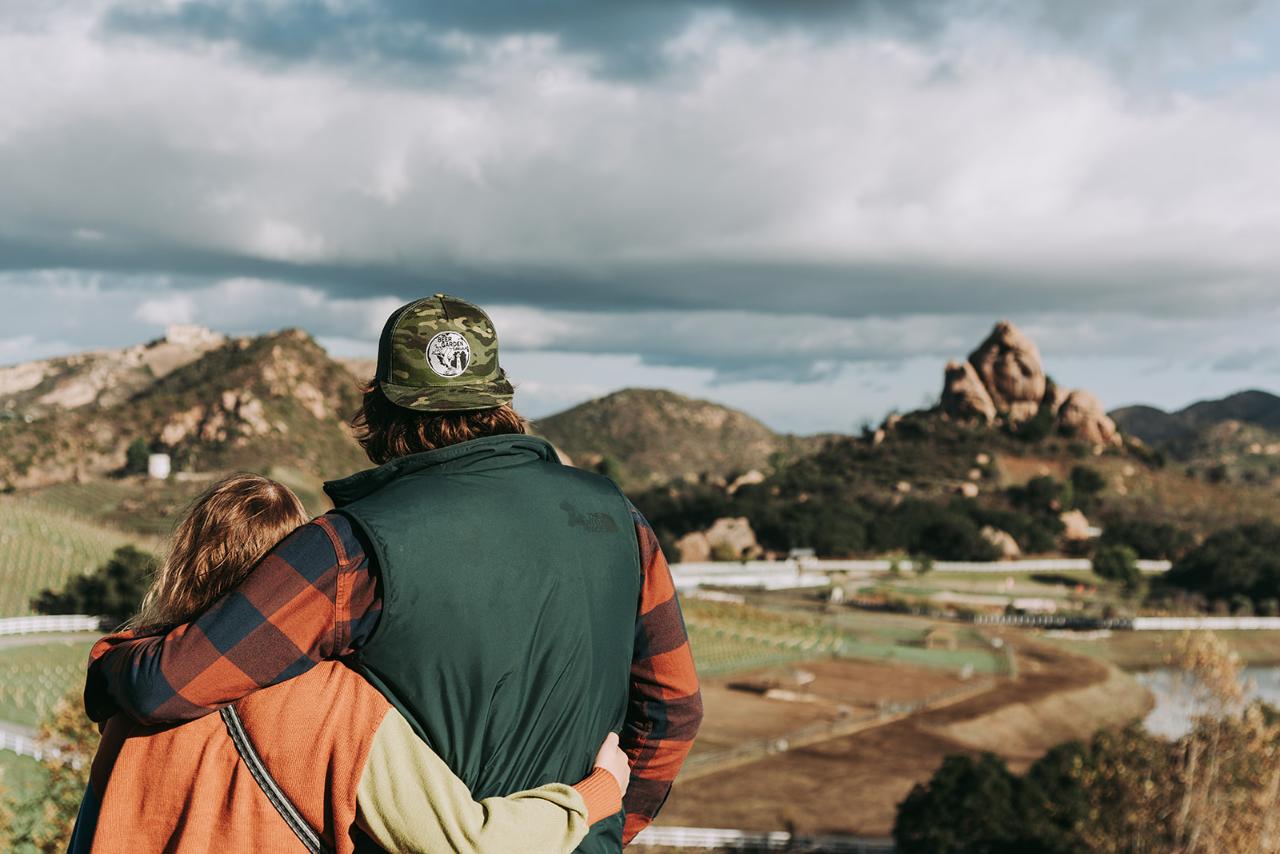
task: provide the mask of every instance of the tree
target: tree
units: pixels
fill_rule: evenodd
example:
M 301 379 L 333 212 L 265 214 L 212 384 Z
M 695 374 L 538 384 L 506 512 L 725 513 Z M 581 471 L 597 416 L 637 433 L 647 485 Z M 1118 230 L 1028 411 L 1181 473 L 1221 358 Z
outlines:
M 1205 854 L 1212 852 L 1270 852 L 1280 850 L 1280 812 L 1274 808 L 1280 786 L 1280 712 L 1247 699 L 1238 657 L 1212 633 L 1194 632 L 1181 639 L 1175 661 L 1190 688 L 1197 712 L 1190 732 L 1173 744 L 1149 733 L 1137 723 L 1119 731 L 1101 731 L 1089 743 L 1070 742 L 1051 749 L 1020 778 L 1012 776 L 995 757 L 949 757 L 926 785 L 917 785 L 900 807 L 893 831 L 901 852 L 986 852 L 1031 851 L 1047 854 L 1162 852 Z
M 45 753 L 39 777 L 28 790 L 6 806 L 8 825 L 0 835 L 0 847 L 8 851 L 59 852 L 67 850 L 75 820 L 88 780 L 91 764 L 99 739 L 97 728 L 84 714 L 79 686 L 59 701 L 37 732 L 37 741 Z
M 1093 572 L 1101 578 L 1121 583 L 1126 590 L 1131 592 L 1141 585 L 1142 576 L 1137 564 L 1137 554 L 1129 546 L 1118 545 L 1100 546 L 1092 560 Z
M 988 752 L 975 758 L 964 756 L 949 756 L 927 784 L 917 784 L 899 807 L 893 831 L 897 850 L 903 854 L 966 854 L 981 852 L 1018 852 L 1020 824 L 1016 807 L 1017 778 L 1009 771 L 1002 760 Z
M 1072 497 L 1070 484 L 1060 483 L 1051 476 L 1039 476 L 1031 479 L 1023 486 L 1009 488 L 1008 495 L 1011 503 L 1034 513 L 1055 514 L 1070 506 Z
M 149 443 L 144 438 L 135 438 L 126 451 L 126 460 L 124 472 L 128 474 L 145 474 L 148 470 L 151 451 Z
M 1164 580 L 1168 585 L 1201 594 L 1209 599 L 1229 600 L 1239 593 L 1257 602 L 1274 597 L 1280 588 L 1280 523 L 1265 521 L 1247 524 L 1217 532 L 1177 561 Z
M 1099 542 L 1100 546 L 1117 544 L 1129 546 L 1143 559 L 1158 559 L 1178 560 L 1194 545 L 1194 540 L 1190 533 L 1171 524 L 1151 521 L 1133 517 L 1107 519 Z
M 1080 465 L 1073 468 L 1070 474 L 1070 480 L 1075 506 L 1086 512 L 1090 512 L 1096 505 L 1099 497 L 1106 486 L 1106 478 L 1099 472 L 1090 466 Z
M 32 602 L 33 609 L 42 614 L 86 614 L 108 618 L 117 624 L 122 623 L 137 613 L 143 597 L 157 568 L 156 559 L 132 546 L 123 546 L 115 551 L 111 558 L 92 574 L 74 577 L 69 580 L 62 591 L 42 590 Z

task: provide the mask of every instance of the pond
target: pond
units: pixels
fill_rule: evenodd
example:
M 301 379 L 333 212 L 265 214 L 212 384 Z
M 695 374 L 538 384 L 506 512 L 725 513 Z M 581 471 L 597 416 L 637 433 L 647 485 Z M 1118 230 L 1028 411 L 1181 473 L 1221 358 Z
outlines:
M 1171 738 L 1178 738 L 1189 730 L 1193 707 L 1192 699 L 1181 685 L 1178 671 L 1171 668 L 1161 668 L 1132 675 L 1152 692 L 1156 703 L 1144 723 L 1151 732 Z M 1243 678 L 1254 686 L 1253 695 L 1280 707 L 1280 666 L 1246 667 Z

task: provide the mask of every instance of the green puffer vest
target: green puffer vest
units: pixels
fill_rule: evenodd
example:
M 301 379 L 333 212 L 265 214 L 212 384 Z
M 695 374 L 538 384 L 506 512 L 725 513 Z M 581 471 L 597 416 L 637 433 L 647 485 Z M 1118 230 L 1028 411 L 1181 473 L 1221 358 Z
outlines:
M 619 731 L 625 715 L 641 577 L 637 541 L 628 503 L 611 480 L 562 465 L 549 444 L 532 436 L 488 437 L 400 459 L 325 486 L 336 507 L 364 532 L 381 575 L 383 608 L 376 632 L 352 662 L 405 716 L 479 798 L 502 795 L 551 782 L 573 783 L 590 772 L 596 751 L 609 731 Z M 594 854 L 621 851 L 622 814 L 598 823 L 577 850 Z

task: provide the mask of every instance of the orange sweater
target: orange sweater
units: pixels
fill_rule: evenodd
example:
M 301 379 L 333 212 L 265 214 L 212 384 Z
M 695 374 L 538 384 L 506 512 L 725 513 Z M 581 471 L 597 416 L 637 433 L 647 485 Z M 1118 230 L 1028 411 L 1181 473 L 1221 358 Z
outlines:
M 101 801 L 92 839 L 94 852 L 160 852 L 300 851 L 304 849 L 248 772 L 217 714 L 176 726 L 142 726 L 119 714 L 108 722 L 91 773 L 91 787 Z M 353 852 L 357 815 L 357 794 L 373 741 L 391 706 L 380 693 L 357 674 L 337 662 L 324 662 L 301 676 L 253 694 L 236 705 L 247 734 L 273 776 L 310 825 L 341 854 Z M 621 807 L 617 787 L 602 779 L 600 769 L 575 788 L 585 801 L 590 821 L 604 817 Z

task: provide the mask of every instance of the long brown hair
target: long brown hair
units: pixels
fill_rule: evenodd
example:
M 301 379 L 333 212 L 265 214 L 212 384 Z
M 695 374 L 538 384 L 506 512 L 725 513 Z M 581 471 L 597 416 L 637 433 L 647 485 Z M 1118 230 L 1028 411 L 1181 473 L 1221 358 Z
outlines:
M 236 586 L 282 538 L 310 518 L 298 497 L 284 485 L 259 475 L 238 473 L 218 481 L 197 498 L 173 534 L 170 550 L 145 596 L 138 615 L 128 623 L 132 628 L 155 628 L 188 622 L 213 604 L 221 596 Z
M 447 412 L 422 412 L 399 406 L 386 398 L 374 379 L 362 387 L 364 395 L 362 405 L 350 422 L 356 437 L 371 461 L 380 465 L 397 458 L 487 436 L 526 433 L 526 421 L 507 404 L 488 409 Z

